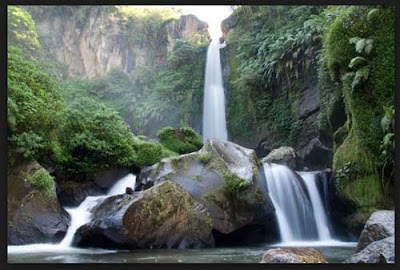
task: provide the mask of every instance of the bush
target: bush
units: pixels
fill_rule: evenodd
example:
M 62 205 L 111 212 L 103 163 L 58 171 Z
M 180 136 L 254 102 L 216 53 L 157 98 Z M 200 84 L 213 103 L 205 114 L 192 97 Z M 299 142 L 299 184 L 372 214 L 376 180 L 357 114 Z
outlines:
M 53 184 L 53 179 L 47 170 L 46 170 L 42 168 L 34 173 L 33 175 L 28 177 L 28 180 L 31 185 L 35 188 L 44 191 L 47 195 L 51 195 L 52 188 Z
M 161 145 L 155 142 L 138 141 L 134 147 L 136 151 L 137 155 L 136 164 L 140 167 L 149 166 L 154 164 L 160 161 L 164 156 L 163 150 Z
M 23 154 L 26 157 L 32 157 L 36 159 L 45 151 L 48 150 L 56 139 L 56 129 L 59 124 L 61 115 L 64 109 L 64 105 L 58 88 L 57 81 L 44 71 L 41 65 L 36 61 L 26 59 L 21 50 L 13 46 L 8 46 L 8 64 L 7 68 L 8 74 L 7 80 L 8 86 L 8 129 L 9 151 Z
M 73 103 L 67 110 L 64 121 L 59 132 L 59 137 L 61 145 L 61 156 L 59 156 L 60 162 L 64 170 L 78 179 L 84 179 L 91 176 L 101 169 L 114 166 L 131 166 L 135 160 L 133 135 L 117 113 L 104 105 L 89 98 L 83 98 Z
M 223 173 L 223 178 L 225 182 L 225 186 L 226 190 L 233 198 L 237 198 L 240 196 L 240 192 L 247 188 L 250 184 L 250 182 L 237 176 L 229 171 L 225 170 Z
M 177 153 L 182 154 L 194 152 L 199 150 L 202 146 L 201 137 L 192 129 L 187 127 L 183 127 L 177 130 L 173 128 L 168 126 L 160 130 L 157 134 L 160 140 L 160 143 L 170 150 Z

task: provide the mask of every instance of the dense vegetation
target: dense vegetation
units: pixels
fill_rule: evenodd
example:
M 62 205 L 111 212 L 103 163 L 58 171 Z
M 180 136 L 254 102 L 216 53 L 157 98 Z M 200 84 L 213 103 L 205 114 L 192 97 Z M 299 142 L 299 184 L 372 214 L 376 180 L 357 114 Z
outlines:
M 227 81 L 228 125 L 230 136 L 238 138 L 256 133 L 263 128 L 269 130 L 268 137 L 273 137 L 271 148 L 287 145 L 296 147 L 299 131 L 305 127 L 304 117 L 297 116 L 298 93 L 304 88 L 315 84 L 319 89 L 319 108 L 317 122 L 319 132 L 333 141 L 333 168 L 336 173 L 338 191 L 342 197 L 363 208 L 386 207 L 393 204 L 390 188 L 394 183 L 393 170 L 394 130 L 392 125 L 394 117 L 394 10 L 388 7 L 340 6 L 291 6 L 255 7 L 238 7 L 234 13 L 234 30 L 226 36 L 228 46 L 224 53 L 224 59 L 230 70 L 230 76 Z M 339 115 L 344 106 L 345 118 Z
M 60 73 L 59 65 L 50 57 L 44 58 L 45 50 L 39 41 L 31 15 L 19 7 L 10 7 L 7 12 L 10 20 L 8 52 L 8 113 L 10 169 L 15 166 L 21 156 L 27 159 L 35 159 L 55 173 L 57 180 L 72 180 L 77 181 L 90 180 L 100 170 L 114 167 L 147 166 L 154 164 L 163 158 L 177 155 L 177 153 L 195 151 L 202 145 L 199 135 L 190 128 L 184 128 L 178 131 L 185 135 L 175 138 L 161 135 L 163 144 L 143 136 L 133 136 L 132 129 L 139 132 L 145 129 L 146 124 L 159 120 L 159 124 L 154 125 L 155 133 L 162 123 L 162 116 L 172 115 L 168 110 L 176 112 L 170 122 L 176 126 L 187 122 L 194 108 L 189 101 L 197 90 L 197 99 L 201 98 L 201 81 L 199 74 L 192 74 L 194 65 L 205 60 L 198 55 L 204 52 L 204 44 L 193 44 L 184 40 L 178 41 L 167 62 L 152 74 L 144 75 L 146 70 L 133 77 L 118 69 L 114 69 L 104 76 L 91 80 L 86 79 L 62 80 L 62 76 L 53 76 Z M 141 20 L 146 29 L 153 28 L 170 18 L 169 13 L 155 12 Z M 51 177 L 44 169 L 32 178 L 32 185 L 42 189 L 51 182 Z M 123 13 L 127 20 L 134 18 L 129 9 Z M 200 78 L 190 80 L 183 80 L 192 75 Z M 39 9 L 32 8 L 31 13 L 39 12 Z M 89 9 L 82 8 L 81 13 L 85 14 Z M 176 72 L 169 72 L 173 66 Z M 202 64 L 196 70 L 201 71 Z M 51 11 L 57 13 L 57 8 Z

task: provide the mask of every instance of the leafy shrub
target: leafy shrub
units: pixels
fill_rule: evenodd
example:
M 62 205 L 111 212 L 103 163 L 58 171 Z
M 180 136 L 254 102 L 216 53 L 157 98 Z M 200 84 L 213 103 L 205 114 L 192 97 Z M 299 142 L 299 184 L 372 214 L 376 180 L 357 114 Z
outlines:
M 192 128 L 184 127 L 176 130 L 173 128 L 168 126 L 160 130 L 157 134 L 160 140 L 160 143 L 170 150 L 177 153 L 182 154 L 194 152 L 199 150 L 202 146 L 201 138 Z
M 29 182 L 33 187 L 43 191 L 48 195 L 50 195 L 52 190 L 51 191 L 53 184 L 53 179 L 47 170 L 46 170 L 42 168 L 34 173 L 33 175 L 28 177 Z
M 38 158 L 44 151 L 48 150 L 56 139 L 56 129 L 59 124 L 61 115 L 64 109 L 64 105 L 57 84 L 58 82 L 45 72 L 40 64 L 34 60 L 27 60 L 20 49 L 13 46 L 8 46 L 8 75 L 7 79 L 8 87 L 8 130 L 9 152 L 15 152 L 23 154 L 26 157 L 31 157 Z
M 234 198 L 239 198 L 240 194 L 240 192 L 246 189 L 250 184 L 250 182 L 246 180 L 239 177 L 227 170 L 226 170 L 224 171 L 223 172 L 223 177 L 225 184 L 226 191 Z
M 161 145 L 155 142 L 142 141 L 140 142 L 136 142 L 135 146 L 134 147 L 136 151 L 137 155 L 136 164 L 141 167 L 148 166 L 152 165 L 160 161 L 164 156 L 163 150 Z
M 40 48 L 40 45 L 35 27 L 35 23 L 29 13 L 19 7 L 15 6 L 8 6 L 7 10 L 8 26 L 8 32 L 7 30 L 8 38 L 8 44 L 12 44 L 30 52 Z
M 66 112 L 64 122 L 59 131 L 59 135 L 62 151 L 60 158 L 60 162 L 64 170 L 78 178 L 83 179 L 91 176 L 101 169 L 113 166 L 129 166 L 134 163 L 135 157 L 133 147 L 133 135 L 117 113 L 103 104 L 89 98 L 83 98 L 70 105 Z

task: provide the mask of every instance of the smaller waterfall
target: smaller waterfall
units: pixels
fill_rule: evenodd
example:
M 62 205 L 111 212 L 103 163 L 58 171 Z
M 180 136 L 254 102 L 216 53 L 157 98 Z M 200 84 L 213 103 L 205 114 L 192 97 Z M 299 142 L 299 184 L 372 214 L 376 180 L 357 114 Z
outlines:
M 116 195 L 125 193 L 127 187 L 135 188 L 136 180 L 136 176 L 132 174 L 129 174 L 117 181 L 110 189 L 106 195 L 98 196 L 88 196 L 77 208 L 67 208 L 66 211 L 71 215 L 71 223 L 64 238 L 60 243 L 56 244 L 41 243 L 35 244 L 11 246 L 8 246 L 8 253 L 29 253 L 52 252 L 66 253 L 69 252 L 78 252 L 82 253 L 86 252 L 90 254 L 95 253 L 107 253 L 115 251 L 110 251 L 86 249 L 73 248 L 71 245 L 76 231 L 83 225 L 91 221 L 91 210 L 97 205 L 107 198 Z
M 277 218 L 282 241 L 285 242 L 316 239 L 316 225 L 314 220 L 312 206 L 307 196 L 305 188 L 302 184 L 302 180 L 301 177 L 284 165 L 272 164 L 264 163 L 264 169 L 267 182 L 267 186 L 270 197 L 274 205 Z
M 330 234 L 328 219 L 325 210 L 324 205 L 317 187 L 315 175 L 319 172 L 298 172 L 303 179 L 308 191 L 312 205 L 313 209 L 314 217 L 316 223 L 319 239 L 320 240 L 332 240 L 331 233 Z
M 106 195 L 98 196 L 90 196 L 86 197 L 84 201 L 76 208 L 69 208 L 65 210 L 70 214 L 71 218 L 71 223 L 65 236 L 60 245 L 67 247 L 71 246 L 74 236 L 77 230 L 83 225 L 91 221 L 91 211 L 95 206 L 99 204 L 107 198 L 113 196 L 120 194 L 124 194 L 126 190 L 126 187 L 130 187 L 133 189 L 135 188 L 136 180 L 136 176 L 132 174 L 128 174 L 128 175 L 117 181 L 110 189 Z

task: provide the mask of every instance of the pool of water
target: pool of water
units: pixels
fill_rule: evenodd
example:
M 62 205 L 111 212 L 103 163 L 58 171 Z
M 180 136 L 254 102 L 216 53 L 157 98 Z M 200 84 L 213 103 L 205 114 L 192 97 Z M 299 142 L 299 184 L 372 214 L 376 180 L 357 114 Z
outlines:
M 167 250 L 163 249 L 151 250 L 118 250 L 86 249 L 71 248 L 62 250 L 51 249 L 51 245 L 31 245 L 29 249 L 15 246 L 8 248 L 8 262 L 11 263 L 258 263 L 261 259 L 263 253 L 269 249 L 277 247 L 281 245 L 267 246 L 264 245 L 247 247 L 222 247 L 202 249 Z M 293 243 L 288 246 L 303 246 L 312 247 L 319 250 L 325 255 L 326 259 L 329 263 L 340 263 L 355 253 L 356 247 L 356 243 L 329 243 L 331 246 L 310 242 L 312 243 Z

